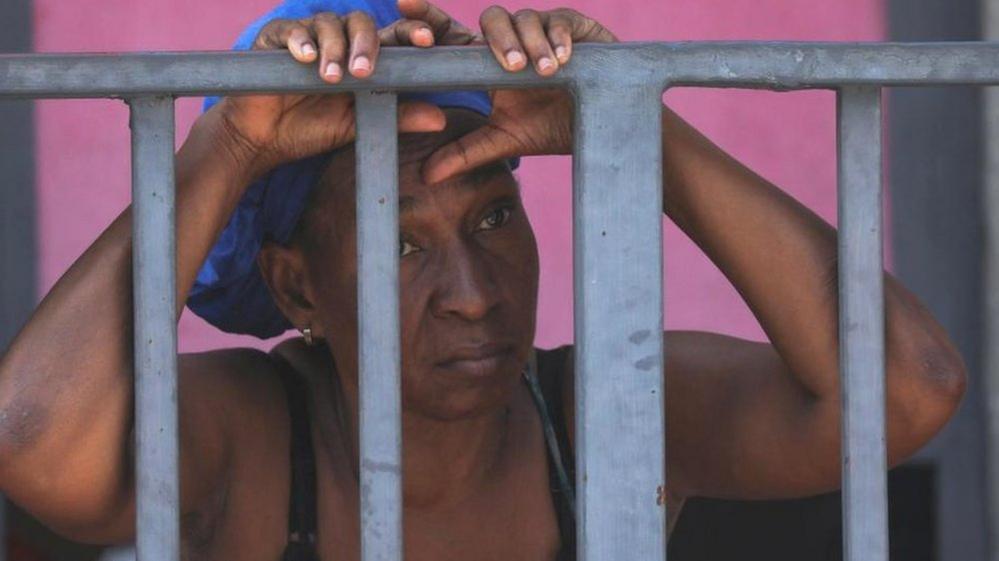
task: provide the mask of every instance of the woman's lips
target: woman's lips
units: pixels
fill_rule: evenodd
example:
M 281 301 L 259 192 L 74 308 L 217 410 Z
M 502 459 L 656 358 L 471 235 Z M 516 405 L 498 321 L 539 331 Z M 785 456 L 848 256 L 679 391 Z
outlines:
M 494 372 L 501 366 L 503 362 L 509 359 L 513 351 L 513 346 L 509 344 L 490 343 L 490 344 L 464 346 L 450 350 L 447 358 L 438 362 L 438 366 L 445 369 L 461 371 L 470 375 L 484 375 Z

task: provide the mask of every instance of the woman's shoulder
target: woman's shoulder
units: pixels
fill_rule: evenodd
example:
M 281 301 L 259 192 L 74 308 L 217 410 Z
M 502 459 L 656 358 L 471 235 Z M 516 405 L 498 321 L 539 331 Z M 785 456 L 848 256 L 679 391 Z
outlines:
M 182 378 L 190 378 L 193 384 L 227 384 L 235 386 L 245 391 L 263 390 L 280 386 L 280 376 L 309 376 L 311 371 L 317 366 L 313 348 L 306 345 L 301 338 L 292 338 L 280 342 L 269 351 L 246 347 L 220 349 L 195 353 L 187 353 L 179 355 L 179 370 Z
M 182 412 L 190 418 L 210 419 L 216 423 L 222 423 L 222 431 L 232 437 L 237 437 L 246 429 L 255 430 L 251 425 L 272 426 L 282 424 L 285 415 L 284 394 L 279 376 L 281 371 L 280 366 L 268 352 L 250 348 L 231 348 L 204 352 L 181 354 L 178 358 L 180 405 Z
M 251 533 L 259 537 L 258 546 L 267 550 L 280 548 L 286 535 L 283 511 L 287 508 L 290 471 L 288 450 L 290 441 L 290 423 L 284 389 L 281 382 L 282 368 L 270 353 L 252 348 L 232 348 L 180 355 L 180 400 L 182 457 L 193 461 L 182 473 L 185 491 L 191 499 L 183 519 L 186 547 L 222 550 L 241 547 L 246 534 Z M 259 512 L 278 514 L 260 517 Z
M 200 386 L 207 385 L 213 386 L 230 385 L 251 391 L 262 386 L 273 386 L 280 369 L 271 354 L 257 349 L 249 348 L 229 348 L 203 352 L 179 354 L 178 359 L 178 366 L 181 383 Z

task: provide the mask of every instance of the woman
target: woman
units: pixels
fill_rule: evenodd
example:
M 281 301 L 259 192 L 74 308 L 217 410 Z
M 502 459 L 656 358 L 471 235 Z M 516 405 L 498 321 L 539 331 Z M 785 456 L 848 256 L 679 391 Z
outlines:
M 353 119 L 350 96 L 231 96 L 201 116 L 177 155 L 177 294 L 219 326 L 264 334 L 290 324 L 304 333 L 269 352 L 233 349 L 180 357 L 182 526 L 188 559 L 358 558 L 356 261 L 353 205 Z M 525 154 L 567 154 L 571 143 L 571 101 L 559 90 L 495 91 L 490 112 L 473 92 L 408 101 L 401 108 L 400 191 L 405 543 L 406 559 L 568 559 L 573 554 L 570 487 L 558 467 L 571 472 L 573 417 L 572 349 L 532 350 L 538 274 L 537 249 L 506 159 Z M 814 214 L 718 149 L 666 108 L 663 115 L 664 211 L 708 254 L 744 296 L 773 342 L 766 345 L 708 333 L 667 332 L 668 511 L 673 523 L 686 497 L 775 498 L 817 494 L 840 485 L 836 232 Z M 133 537 L 130 212 L 126 210 L 58 282 L 0 362 L 0 490 L 55 529 L 80 541 L 121 542 Z M 571 10 L 509 12 L 496 6 L 481 14 L 481 35 L 470 31 L 424 0 L 399 0 L 400 16 L 379 1 L 350 12 L 345 3 L 291 2 L 248 31 L 258 49 L 283 49 L 333 83 L 347 72 L 362 79 L 376 72 L 379 45 L 487 44 L 505 70 L 550 76 L 570 61 L 574 43 L 616 41 L 599 23 Z M 965 389 L 964 365 L 945 333 L 913 295 L 886 274 L 887 408 L 888 459 L 897 465 L 933 436 L 953 413 Z M 247 249 L 258 267 L 241 269 Z M 557 435 L 546 443 L 544 424 Z

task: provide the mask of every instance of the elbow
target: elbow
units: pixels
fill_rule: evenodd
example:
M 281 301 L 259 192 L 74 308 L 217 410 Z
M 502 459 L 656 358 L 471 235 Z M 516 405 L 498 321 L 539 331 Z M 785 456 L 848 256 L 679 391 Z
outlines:
M 944 328 L 919 301 L 892 278 L 888 277 L 886 329 L 887 359 L 888 405 L 898 411 L 900 417 L 913 424 L 913 430 L 930 431 L 927 440 L 939 431 L 959 407 L 968 387 L 967 368 L 963 358 Z
M 53 416 L 53 399 L 61 393 L 61 388 L 50 383 L 51 376 L 30 360 L 31 354 L 22 348 L 13 349 L 0 358 L 0 474 L 6 475 L 26 457 L 36 452 L 43 441 L 48 439 L 55 424 Z M 0 488 L 5 482 L 5 478 L 0 480 Z
M 15 399 L 9 402 L 0 402 L 0 474 L 8 473 L 14 464 L 32 450 L 41 438 L 44 428 L 46 416 L 39 405 L 29 400 Z M 3 477 L 0 477 L 0 487 L 3 487 Z
M 968 384 L 967 367 L 963 358 L 950 338 L 942 327 L 934 322 L 930 325 L 917 329 L 902 330 L 889 340 L 889 364 L 896 363 L 900 369 L 896 379 L 906 386 L 911 386 L 911 391 L 903 392 L 930 411 L 944 417 L 944 423 L 959 406 L 966 392 Z
M 944 414 L 944 422 L 949 419 L 960 404 L 967 390 L 968 380 L 967 367 L 959 352 L 949 343 L 937 346 L 931 349 L 927 349 L 921 354 L 917 370 L 926 399 L 932 400 L 937 410 Z
M 895 465 L 916 452 L 939 433 L 956 412 L 961 403 L 967 388 L 967 369 L 962 358 L 950 344 L 923 349 L 914 356 L 904 360 L 896 360 L 888 372 L 887 403 L 886 416 L 889 443 L 889 464 Z

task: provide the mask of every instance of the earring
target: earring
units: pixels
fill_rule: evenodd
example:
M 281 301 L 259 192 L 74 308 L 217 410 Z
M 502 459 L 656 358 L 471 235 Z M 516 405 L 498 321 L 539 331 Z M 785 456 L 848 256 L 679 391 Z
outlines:
M 305 341 L 308 346 L 312 346 L 314 343 L 311 327 L 306 327 L 300 330 L 300 331 L 304 337 Z

